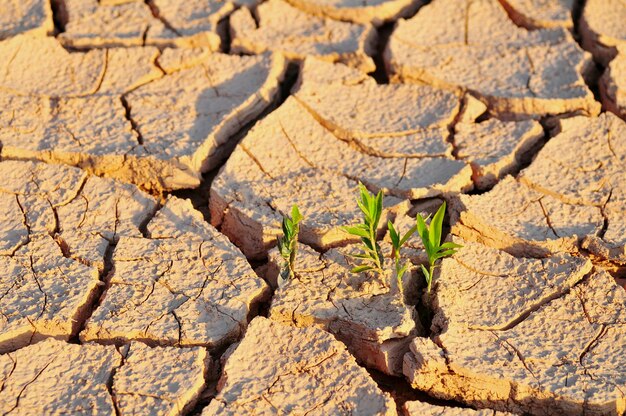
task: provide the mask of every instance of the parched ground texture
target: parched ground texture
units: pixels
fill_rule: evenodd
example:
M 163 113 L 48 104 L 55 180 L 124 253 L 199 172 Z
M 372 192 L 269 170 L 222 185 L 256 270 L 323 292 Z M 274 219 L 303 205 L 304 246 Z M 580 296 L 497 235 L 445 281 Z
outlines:
M 420 415 L 626 415 L 626 1 L 622 0 L 60 0 L 0 0 L 0 414 L 7 415 Z M 420 266 L 428 262 L 424 247 L 415 235 L 400 254 L 408 269 L 401 283 L 395 277 L 388 220 L 404 233 L 415 224 L 415 216 L 433 214 L 444 200 L 448 205 L 443 238 L 464 246 L 436 269 L 431 293 L 427 294 Z M 341 228 L 361 221 L 356 199 L 360 183 L 385 197 L 378 235 L 385 272 L 353 273 L 360 241 Z M 283 218 L 296 203 L 304 215 L 293 278 L 283 278 L 284 260 L 275 247 Z

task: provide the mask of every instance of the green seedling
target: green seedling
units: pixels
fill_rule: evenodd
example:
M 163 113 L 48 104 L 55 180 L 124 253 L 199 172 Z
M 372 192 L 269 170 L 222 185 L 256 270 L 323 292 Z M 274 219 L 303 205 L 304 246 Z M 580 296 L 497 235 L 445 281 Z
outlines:
M 403 289 L 402 280 L 404 273 L 408 270 L 409 264 L 408 262 L 401 266 L 400 257 L 400 249 L 414 233 L 417 229 L 417 225 L 412 227 L 404 236 L 401 236 L 399 232 L 395 228 L 392 222 L 388 220 L 388 228 L 390 237 L 392 244 L 392 252 L 391 256 L 395 263 L 395 267 L 398 289 L 402 295 Z
M 446 203 L 444 202 L 433 217 L 429 225 L 425 225 L 428 218 L 424 218 L 418 213 L 416 220 L 417 231 L 421 238 L 427 254 L 429 262 L 429 266 L 428 270 L 424 265 L 421 265 L 422 271 L 425 277 L 427 285 L 427 293 L 430 293 L 434 270 L 437 260 L 455 254 L 462 246 L 452 242 L 447 242 L 441 245 L 442 226 L 446 208 Z
M 371 270 L 382 274 L 382 262 L 383 258 L 380 247 L 376 240 L 376 236 L 379 222 L 382 214 L 383 196 L 382 190 L 376 196 L 370 194 L 366 187 L 361 183 L 359 183 L 360 199 L 356 201 L 363 214 L 363 222 L 354 226 L 348 227 L 342 227 L 343 230 L 352 235 L 360 237 L 362 244 L 363 252 L 352 256 L 361 260 L 361 264 L 352 269 L 353 274 Z
M 281 276 L 284 280 L 291 279 L 295 276 L 295 263 L 297 251 L 297 246 L 299 230 L 299 224 L 303 218 L 296 204 L 292 206 L 291 217 L 285 216 L 284 215 L 282 224 L 283 236 L 282 238 L 278 238 L 278 246 L 280 254 L 285 261 L 284 267 L 281 271 Z

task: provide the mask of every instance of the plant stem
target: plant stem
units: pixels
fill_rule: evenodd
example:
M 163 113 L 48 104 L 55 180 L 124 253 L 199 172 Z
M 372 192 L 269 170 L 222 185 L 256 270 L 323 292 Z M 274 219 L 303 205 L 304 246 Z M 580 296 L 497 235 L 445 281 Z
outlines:
M 429 294 L 431 290 L 431 287 L 433 279 L 433 274 L 435 266 L 434 263 L 429 263 L 429 274 L 430 278 L 427 284 L 427 293 Z
M 398 289 L 401 295 L 403 294 L 402 277 L 400 274 L 401 269 L 399 253 L 395 251 L 395 266 L 397 281 Z
M 298 241 L 297 241 L 299 233 L 299 225 L 295 223 L 294 228 L 295 228 L 294 237 L 291 242 L 291 247 L 289 262 L 289 267 L 290 277 L 292 280 L 295 276 L 295 263 L 297 252 L 297 245 Z
M 370 223 L 370 241 L 372 242 L 373 250 L 373 255 L 375 262 L 375 264 L 377 268 L 379 273 L 382 273 L 382 267 L 379 256 L 377 244 L 376 239 L 376 230 L 374 229 L 375 225 Z

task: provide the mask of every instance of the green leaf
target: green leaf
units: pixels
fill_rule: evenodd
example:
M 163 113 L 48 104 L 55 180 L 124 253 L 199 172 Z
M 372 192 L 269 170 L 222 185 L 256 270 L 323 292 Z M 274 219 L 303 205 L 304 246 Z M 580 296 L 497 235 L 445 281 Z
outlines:
M 357 204 L 364 216 L 365 222 L 372 218 L 371 217 L 369 209 L 368 202 L 366 201 L 357 201 Z
M 349 257 L 357 258 L 362 259 L 370 259 L 370 256 L 368 254 L 364 253 L 359 253 L 361 254 L 348 254 Z
M 464 247 L 462 245 L 451 242 L 447 242 L 442 244 L 438 247 L 441 249 L 455 249 Z
M 428 234 L 427 231 L 427 226 L 424 219 L 419 212 L 416 217 L 416 228 L 418 232 L 418 235 L 422 238 L 420 239 L 425 240 Z
M 303 218 L 303 217 L 300 212 L 298 206 L 294 204 L 292 207 L 291 216 L 293 218 L 291 218 L 294 224 L 298 224 Z
M 428 236 L 428 228 L 423 217 L 418 212 L 416 219 L 416 226 L 418 233 L 427 252 L 430 253 L 431 247 L 430 242 Z
M 374 230 L 378 229 L 378 225 L 380 221 L 382 215 L 383 201 L 383 192 L 379 191 L 376 196 L 374 200 L 373 222 L 373 226 Z
M 375 270 L 380 272 L 382 254 L 379 246 L 376 241 L 376 237 L 377 225 L 380 219 L 382 210 L 382 191 L 374 197 L 361 182 L 359 182 L 359 197 L 356 202 L 363 215 L 363 223 L 348 227 L 342 227 L 342 229 L 352 235 L 360 236 L 364 252 L 356 258 L 361 258 L 363 264 L 355 268 L 356 272 L 370 270 Z M 363 267 L 366 269 L 359 269 Z
M 359 182 L 359 188 L 361 200 L 362 201 L 366 204 L 369 199 L 369 193 L 367 189 L 363 183 L 361 182 Z
M 279 252 L 284 259 L 286 253 L 288 255 L 290 254 L 284 249 L 288 248 L 284 245 L 284 243 L 282 239 L 278 239 L 278 246 Z
M 284 216 L 282 227 L 283 233 L 289 240 L 293 233 L 294 229 L 292 221 L 288 218 Z
M 351 271 L 353 273 L 360 273 L 366 271 L 373 270 L 374 268 L 370 266 L 366 265 L 355 266 Z
M 371 216 L 374 212 L 373 197 L 369 192 L 367 188 L 360 182 L 359 184 L 361 196 L 362 203 L 367 207 L 367 211 L 370 215 Z
M 424 265 L 420 265 L 421 267 L 421 269 L 425 277 L 427 283 L 428 285 L 431 280 L 431 277 L 428 271 L 425 267 Z
M 288 277 L 293 277 L 294 273 L 293 271 L 297 253 L 297 248 L 299 228 L 298 224 L 303 218 L 296 204 L 292 206 L 291 214 L 292 218 L 288 216 L 283 216 L 282 225 L 283 236 L 277 239 L 278 249 L 285 262 L 284 270 L 280 273 L 285 279 Z
M 430 224 L 429 231 L 429 239 L 433 247 L 437 247 L 441 244 L 441 239 L 443 220 L 445 215 L 446 205 L 445 200 L 434 216 Z
M 397 271 L 397 277 L 399 284 L 401 284 L 403 275 L 405 274 L 408 269 L 409 266 L 407 262 L 404 266 Z
M 417 228 L 417 227 L 415 224 L 402 238 L 399 243 L 399 247 L 403 246 L 410 237 L 416 232 Z
M 369 238 L 369 233 L 361 228 L 357 227 L 343 227 L 342 229 L 352 235 L 353 235 L 365 238 Z
M 393 246 L 396 250 L 400 248 L 400 243 L 398 234 L 395 229 L 393 224 L 389 219 L 387 226 L 388 226 L 389 234 Z
M 366 232 L 369 232 L 369 228 L 364 224 L 357 224 L 353 226 L 341 226 L 340 229 L 347 232 L 347 229 L 354 228 L 356 228 Z
M 450 250 L 441 251 L 436 253 L 435 253 L 433 257 L 434 259 L 435 260 L 453 255 L 454 254 L 458 251 L 453 249 L 452 249 Z
M 382 258 L 381 249 L 381 248 L 378 242 L 376 242 L 375 245 L 377 252 L 379 256 L 379 258 Z

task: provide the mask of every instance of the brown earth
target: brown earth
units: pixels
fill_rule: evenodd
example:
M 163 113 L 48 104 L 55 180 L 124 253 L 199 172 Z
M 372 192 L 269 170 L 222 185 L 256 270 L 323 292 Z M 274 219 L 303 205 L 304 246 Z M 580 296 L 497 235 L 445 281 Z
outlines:
M 608 66 L 599 82 L 599 88 L 602 99 L 603 105 L 607 110 L 612 112 L 626 120 L 626 46 L 617 47 L 618 53 L 616 58 L 611 61 Z
M 0 6 L 0 414 L 213 415 L 217 414 L 490 415 L 626 415 L 625 333 L 626 329 L 626 229 L 624 58 L 626 6 L 625 0 L 317 0 L 189 0 L 5 0 Z M 399 284 L 395 274 L 387 220 L 403 233 L 415 225 L 416 215 L 432 216 L 444 200 L 448 203 L 442 238 L 464 246 L 436 267 L 430 295 L 420 268 L 428 262 L 425 246 L 415 234 L 399 252 L 408 272 Z M 385 205 L 377 232 L 383 255 L 383 272 L 352 273 L 360 240 L 341 229 L 362 220 L 356 200 L 360 181 L 372 192 L 383 191 Z M 283 217 L 296 202 L 303 214 L 293 279 L 280 274 L 286 262 L 275 248 Z
M 344 342 L 355 357 L 366 366 L 391 374 L 400 375 L 402 371 L 402 357 L 407 352 L 410 339 L 424 333 L 414 308 L 404 303 L 393 275 L 380 277 L 373 273 L 356 275 L 349 272 L 357 263 L 348 255 L 359 251 L 357 247 L 349 246 L 341 249 L 331 249 L 322 255 L 310 249 L 301 251 L 298 259 L 303 268 L 296 270 L 297 278 L 280 284 L 273 297 L 268 316 L 271 320 L 301 327 L 313 326 L 325 329 Z M 267 277 L 269 281 L 277 281 L 277 274 L 284 262 L 277 250 L 271 250 Z
M 412 19 L 399 20 L 385 51 L 385 62 L 395 80 L 426 84 L 446 89 L 468 91 L 484 102 L 494 115 L 510 118 L 536 117 L 544 114 L 582 113 L 588 115 L 596 115 L 600 108 L 582 79 L 590 70 L 590 58 L 574 41 L 569 32 L 562 28 L 544 29 L 529 31 L 516 25 L 509 19 L 505 10 L 497 0 L 484 0 L 458 3 L 454 0 L 436 0 L 422 8 Z
M 476 407 L 531 414 L 622 414 L 626 409 L 626 397 L 620 387 L 624 382 L 622 354 L 617 353 L 625 327 L 626 294 L 605 271 L 591 270 L 591 262 L 560 255 L 543 259 L 516 259 L 507 254 L 475 244 L 467 244 L 460 257 L 444 260 L 432 300 L 435 313 L 432 339 L 416 338 L 411 345 L 411 353 L 405 356 L 404 371 L 413 386 L 437 397 L 462 401 Z M 474 278 L 468 282 L 467 270 Z M 458 284 L 462 278 L 464 287 Z
M 233 3 L 214 1 L 207 2 L 191 1 L 180 2 L 169 0 L 154 0 L 149 4 L 139 0 L 131 0 L 119 2 L 105 2 L 94 0 L 64 0 L 61 13 L 65 30 L 59 37 L 62 43 L 69 47 L 83 49 L 123 46 L 123 47 L 152 45 L 163 47 L 206 47 L 212 50 L 219 50 L 221 41 L 217 31 L 218 21 L 230 14 L 234 8 Z
M 0 139 L 3 143 L 1 157 L 11 159 L 33 159 L 82 167 L 90 172 L 130 182 L 157 191 L 197 186 L 202 173 L 217 166 L 234 145 L 228 140 L 247 123 L 263 112 L 276 96 L 285 68 L 283 56 L 267 54 L 253 57 L 240 57 L 217 53 L 209 54 L 200 50 L 184 53 L 168 50 L 161 52 L 153 47 L 94 49 L 84 53 L 68 53 L 52 38 L 33 38 L 19 36 L 0 44 L 0 54 L 13 57 L 0 63 L 0 102 L 11 110 L 0 114 Z M 42 66 L 32 66 L 30 60 L 39 53 Z M 125 67 L 129 60 L 136 62 L 130 73 Z M 158 62 L 163 56 L 165 73 Z
M 618 45 L 623 45 L 626 41 L 626 28 L 623 23 L 626 18 L 626 6 L 622 0 L 588 0 L 581 15 L 579 24 L 584 47 L 591 52 L 594 56 L 601 64 L 606 65 L 616 56 Z
M 5 413 L 25 414 L 112 414 L 127 415 L 142 414 L 165 415 L 180 415 L 193 406 L 204 386 L 204 376 L 208 369 L 208 356 L 203 349 L 150 348 L 140 343 L 134 343 L 121 349 L 93 344 L 75 345 L 49 339 L 18 351 L 0 356 L 0 370 L 3 380 L 0 396 L 0 407 Z
M 244 7 L 236 11 L 230 18 L 232 45 L 232 51 L 238 53 L 261 53 L 268 50 L 280 52 L 290 59 L 301 60 L 308 56 L 314 56 L 332 62 L 343 62 L 367 72 L 373 72 L 375 67 L 371 56 L 374 52 L 376 41 L 376 32 L 369 26 L 336 21 L 323 17 L 316 17 L 306 14 L 282 0 L 269 0 L 259 5 L 253 12 Z
M 51 35 L 54 30 L 53 16 L 50 3 L 46 0 L 27 0 L 18 2 L 3 2 L 3 10 L 0 19 L 0 40 L 5 39 L 23 33 L 27 33 L 33 35 Z
M 226 361 L 223 374 L 218 385 L 219 394 L 204 411 L 203 415 L 233 415 L 255 413 L 278 413 L 360 415 L 396 415 L 395 404 L 389 395 L 380 391 L 364 369 L 359 367 L 343 345 L 326 332 L 313 328 L 298 329 L 282 325 L 258 316 L 253 320 L 247 333 Z M 249 374 L 254 374 L 254 381 L 250 381 Z

